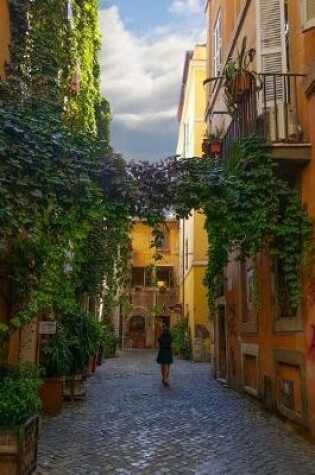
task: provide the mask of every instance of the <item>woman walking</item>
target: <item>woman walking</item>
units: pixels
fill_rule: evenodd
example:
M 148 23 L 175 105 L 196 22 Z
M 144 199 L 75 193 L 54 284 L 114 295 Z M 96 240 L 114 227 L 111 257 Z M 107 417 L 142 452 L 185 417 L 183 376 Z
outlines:
M 173 362 L 173 358 L 171 346 L 172 338 L 170 330 L 166 326 L 163 330 L 158 340 L 159 344 L 159 350 L 156 362 L 161 366 L 162 383 L 166 386 L 169 386 L 169 380 L 168 382 L 170 371 L 170 366 Z

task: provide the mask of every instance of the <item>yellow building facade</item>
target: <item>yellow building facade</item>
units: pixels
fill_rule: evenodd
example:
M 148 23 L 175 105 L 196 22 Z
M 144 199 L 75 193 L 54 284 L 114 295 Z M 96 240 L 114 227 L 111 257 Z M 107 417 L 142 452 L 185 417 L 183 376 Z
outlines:
M 163 325 L 166 324 L 172 327 L 181 317 L 181 313 L 177 311 L 178 305 L 178 277 L 177 273 L 179 253 L 179 224 L 175 217 L 170 214 L 159 228 L 164 237 L 163 242 L 158 250 L 151 246 L 154 239 L 152 228 L 143 221 L 134 220 L 130 235 L 132 247 L 130 266 L 130 285 L 127 291 L 130 304 L 127 312 L 122 312 L 121 319 L 121 333 L 122 347 L 132 349 L 155 348 Z M 161 259 L 155 260 L 155 252 L 160 255 Z
M 179 244 L 179 265 L 180 299 L 184 316 L 188 317 L 192 345 L 193 357 L 195 361 L 210 360 L 212 330 L 209 317 L 206 288 L 203 283 L 207 262 L 208 239 L 204 226 L 205 218 L 201 211 L 193 211 L 191 216 L 187 219 L 180 221 Z M 186 52 L 183 73 L 182 87 L 177 116 L 179 124 L 179 128 L 177 148 L 177 154 L 182 157 L 202 157 L 201 147 L 205 131 L 204 115 L 205 103 L 205 93 L 203 87 L 203 82 L 206 77 L 206 45 L 196 45 L 193 51 Z
M 228 163 L 233 142 L 253 132 L 259 133 L 265 139 L 277 168 L 278 175 L 296 188 L 312 219 L 315 214 L 315 40 L 315 9 L 313 0 L 207 0 L 208 31 L 207 54 L 207 78 L 205 82 L 207 97 L 205 116 L 209 133 L 219 127 L 223 129 L 222 162 Z M 243 391 L 261 400 L 264 405 L 304 428 L 315 439 L 315 309 L 313 295 L 314 277 L 303 282 L 303 296 L 299 308 L 293 313 L 287 312 L 287 303 L 280 292 L 284 270 L 267 254 L 257 256 L 256 264 L 249 259 L 242 263 L 234 261 L 232 257 L 225 271 L 224 289 L 217 303 L 217 313 L 215 319 L 215 375 L 236 390 Z M 243 42 L 247 38 L 246 51 L 254 52 L 254 59 L 247 69 L 258 72 L 261 83 L 258 91 L 253 87 L 244 87 L 238 91 L 236 112 L 232 113 L 225 105 L 223 84 L 224 69 L 230 58 L 236 58 Z M 257 283 L 263 305 L 256 311 L 252 312 L 253 266 L 257 264 Z

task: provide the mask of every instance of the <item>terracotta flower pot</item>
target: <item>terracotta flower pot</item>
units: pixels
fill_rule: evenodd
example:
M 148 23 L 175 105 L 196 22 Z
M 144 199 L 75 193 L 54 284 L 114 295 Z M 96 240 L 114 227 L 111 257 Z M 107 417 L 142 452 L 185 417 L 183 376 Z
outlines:
M 95 373 L 96 369 L 97 359 L 97 355 L 95 354 L 92 358 L 92 373 Z
M 94 373 L 95 373 L 96 369 L 97 358 L 97 354 L 90 356 L 87 367 L 87 375 L 90 376 Z
M 217 139 L 205 139 L 202 144 L 202 150 L 205 155 L 209 157 L 209 156 L 213 155 L 217 155 L 221 153 L 221 144 L 222 146 L 221 140 Z
M 51 416 L 55 416 L 59 414 L 61 410 L 63 398 L 63 393 L 62 378 L 58 377 L 52 378 L 45 378 L 43 383 L 40 389 L 40 396 L 42 400 L 43 404 L 43 411 L 45 415 Z
M 253 86 L 253 77 L 251 73 L 247 71 L 244 71 L 239 73 L 235 75 L 234 80 L 233 86 L 234 88 L 234 94 L 236 101 L 236 102 L 242 97 L 245 92 L 248 92 L 252 90 Z
M 210 149 L 212 154 L 219 154 L 221 151 L 221 143 L 218 139 L 217 141 L 214 141 L 210 142 Z

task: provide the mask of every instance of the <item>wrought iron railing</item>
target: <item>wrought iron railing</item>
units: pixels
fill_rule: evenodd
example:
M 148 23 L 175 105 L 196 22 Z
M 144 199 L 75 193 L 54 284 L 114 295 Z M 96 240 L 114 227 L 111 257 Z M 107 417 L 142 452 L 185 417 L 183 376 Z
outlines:
M 306 75 L 300 74 L 270 74 L 261 73 L 259 76 L 262 86 L 251 91 L 245 91 L 242 97 L 238 99 L 237 107 L 224 137 L 222 147 L 222 160 L 227 162 L 233 142 L 252 133 L 256 133 L 262 135 L 269 143 L 279 143 L 283 142 L 292 143 L 303 142 L 303 136 L 302 129 L 299 120 L 298 113 L 300 109 L 298 89 L 298 82 Z

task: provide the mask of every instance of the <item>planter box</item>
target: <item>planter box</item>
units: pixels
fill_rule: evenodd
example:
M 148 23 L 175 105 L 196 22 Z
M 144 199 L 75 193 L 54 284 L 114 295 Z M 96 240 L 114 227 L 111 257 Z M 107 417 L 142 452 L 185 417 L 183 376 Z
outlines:
M 63 379 L 63 395 L 64 399 L 71 400 L 83 400 L 86 396 L 86 381 L 81 373 L 77 375 L 72 375 Z
M 50 416 L 54 416 L 58 415 L 61 411 L 63 399 L 63 385 L 62 378 L 58 377 L 53 378 L 45 378 L 43 383 L 40 389 L 40 396 L 42 400 L 43 404 L 43 411 L 45 415 Z
M 10 429 L 0 428 L 0 475 L 29 475 L 36 468 L 37 462 L 37 452 L 39 428 L 39 417 L 35 416 L 27 421 L 24 425 L 14 429 Z

